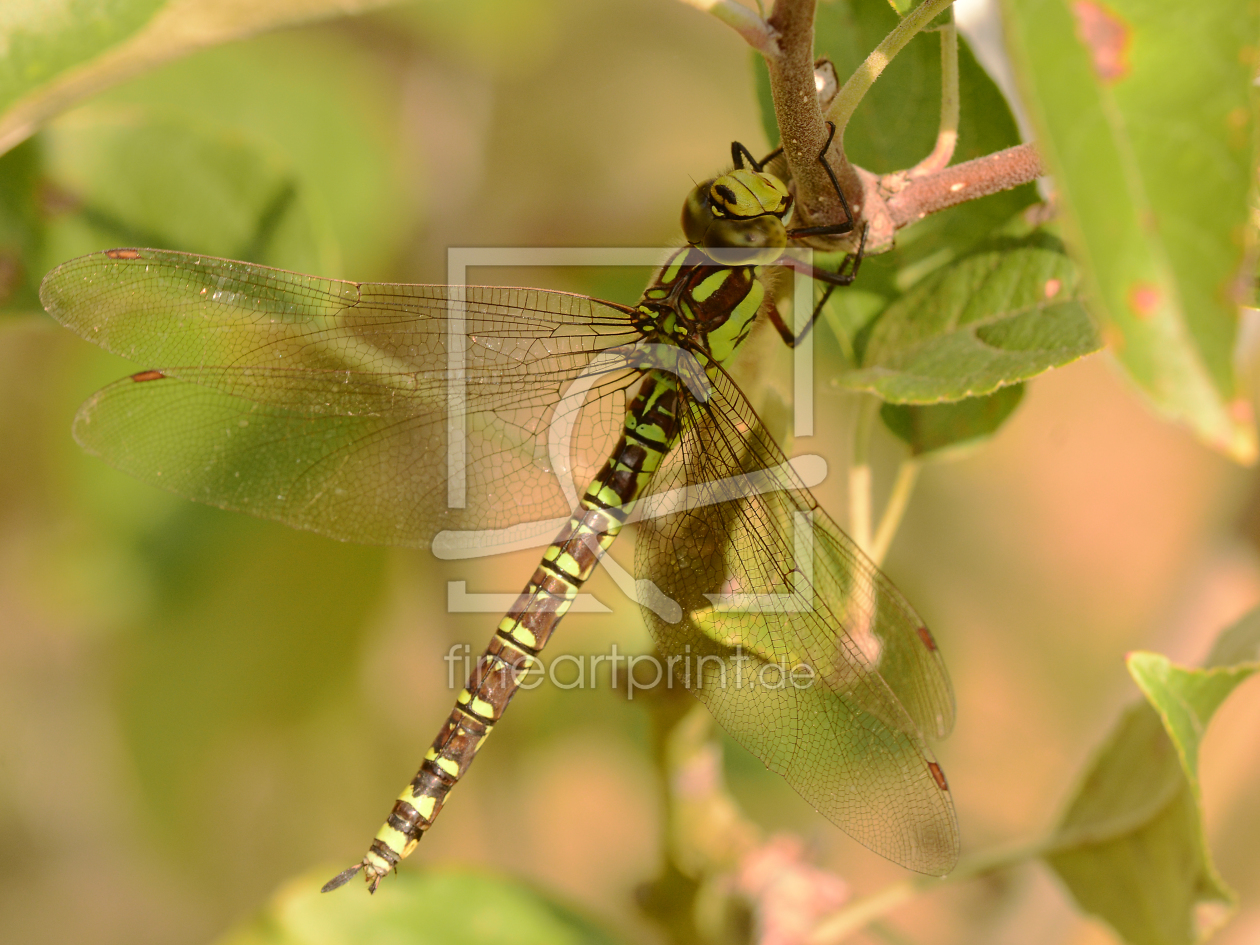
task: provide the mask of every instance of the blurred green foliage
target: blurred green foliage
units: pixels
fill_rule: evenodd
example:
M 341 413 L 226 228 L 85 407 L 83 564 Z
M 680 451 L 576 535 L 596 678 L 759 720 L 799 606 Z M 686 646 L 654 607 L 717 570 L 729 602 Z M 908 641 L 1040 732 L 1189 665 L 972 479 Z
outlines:
M 624 940 L 540 890 L 516 880 L 466 868 L 456 868 L 401 875 L 393 885 L 394 895 L 380 904 L 364 896 L 322 896 L 318 890 L 320 882 L 314 876 L 293 880 L 278 891 L 265 910 L 253 922 L 225 936 L 218 945 L 387 945 L 401 940 L 418 945 L 611 945 Z M 471 922 L 450 905 L 465 900 L 479 903 L 477 918 Z
M 26 93 L 47 85 L 59 75 L 117 46 L 133 36 L 166 4 L 166 0 L 75 0 L 59 5 L 41 4 L 36 0 L 16 0 L 6 9 L 5 54 L 0 59 L 0 113 L 5 112 Z
M 38 308 L 38 285 L 42 272 L 31 265 L 33 261 L 42 258 L 44 231 L 39 196 L 39 182 L 42 171 L 41 148 L 37 140 L 29 140 L 0 156 L 0 318 L 5 312 L 34 310 Z
M 0 938 L 174 944 L 211 940 L 311 862 L 356 856 L 450 703 L 442 656 L 466 642 L 477 652 L 497 616 L 446 614 L 447 578 L 509 594 L 533 567 L 529 555 L 467 567 L 334 542 L 184 503 L 127 479 L 78 452 L 67 435 L 75 405 L 94 389 L 137 368 L 64 336 L 37 311 L 42 273 L 65 258 L 119 244 L 146 243 L 358 279 L 444 281 L 447 245 L 658 245 L 677 238 L 678 203 L 691 182 L 721 164 L 733 137 L 760 151 L 774 135 L 739 41 L 682 4 L 514 2 L 427 3 L 206 49 L 107 88 L 124 73 L 249 29 L 328 15 L 328 3 L 259 4 L 235 23 L 215 18 L 241 5 L 203 3 L 203 33 L 184 47 L 151 29 L 165 3 L 81 1 L 6 5 L 0 75 L 0 139 L 11 145 L 36 116 L 39 131 L 0 156 L 0 529 Z M 1204 437 L 1241 456 L 1232 301 L 1252 170 L 1250 88 L 1255 10 L 1240 3 L 1181 8 L 1052 4 L 1004 3 L 1018 77 L 1062 198 L 1066 248 L 1086 268 L 1078 284 L 1055 237 L 1039 234 L 985 256 L 1038 197 L 1031 185 L 951 209 L 902 232 L 895 251 L 866 261 L 858 285 L 833 295 L 820 345 L 825 372 L 891 396 L 892 368 L 925 383 L 908 338 L 938 355 L 973 296 L 979 262 L 1024 267 L 980 315 L 1002 319 L 1057 279 L 1070 322 L 1010 333 L 983 356 L 1020 355 L 969 387 L 952 355 L 927 401 L 994 392 L 944 405 L 885 407 L 885 424 L 919 455 L 993 434 L 1018 413 L 1024 379 L 1098 346 L 1077 302 L 1083 297 L 1132 376 Z M 1099 593 L 1071 567 L 1118 530 L 1107 517 L 1140 489 L 1123 476 L 1103 514 L 1089 504 L 1103 447 L 1082 448 L 1084 476 L 1013 433 L 1031 473 L 942 472 L 925 486 L 894 573 L 942 634 L 959 687 L 963 726 L 945 759 L 973 836 L 996 836 L 1050 808 L 1105 711 L 1120 653 L 1177 605 L 1167 571 L 1136 574 L 1153 539 L 1138 533 Z M 626 938 L 648 937 L 630 890 L 657 866 L 657 802 L 645 718 L 610 691 L 544 688 L 520 700 L 416 859 L 434 865 L 461 858 L 514 870 L 601 910 Z M 608 934 L 546 892 L 480 871 L 431 867 L 399 877 L 389 899 L 315 897 L 316 879 L 293 880 L 227 942 L 274 942 L 398 940 L 605 941 Z M 892 63 L 856 115 L 845 140 L 856 163 L 880 173 L 910 166 L 932 148 L 940 95 L 938 38 L 921 35 Z M 1141 708 L 1148 753 L 1104 755 L 1131 788 L 1135 769 L 1176 788 L 1168 851 L 1180 843 L 1207 893 L 1218 892 L 1184 744 L 1168 740 L 1169 714 Z M 1177 569 L 1228 520 L 1241 485 L 1179 440 L 1166 454 L 1196 471 L 1133 520 L 1185 522 L 1167 555 Z M 959 161 L 1019 142 L 1006 102 L 961 43 Z M 822 3 L 816 44 L 845 77 L 897 21 L 886 2 Z M 823 836 L 817 816 L 744 752 L 729 751 L 732 789 L 761 824 Z M 599 579 L 594 591 L 618 612 L 565 621 L 573 651 L 647 648 L 639 618 Z M 1129 84 L 1098 72 L 1105 39 L 1082 44 L 1081 7 L 1127 21 Z M 633 302 L 642 274 L 523 271 L 513 278 Z M 1243 804 L 1220 846 L 1245 900 L 1256 890 L 1254 815 Z M 1075 484 L 1056 517 L 1096 525 L 1058 535 L 1008 480 L 1038 477 Z M 1067 881 L 1098 892 L 1098 859 L 1077 851 L 1054 862 Z M 875 881 L 884 865 L 848 851 L 834 854 L 843 874 Z M 1176 462 L 1136 439 L 1129 449 L 1152 476 Z M 472 927 L 434 928 L 430 917 L 442 905 L 465 907 Z M 1198 900 L 1168 894 L 1169 924 L 1181 922 Z M 93 69 L 136 36 L 123 72 Z M 835 456 L 847 433 L 841 422 L 814 441 Z M 68 75 L 86 97 L 70 111 L 58 91 Z M 1093 402 L 1074 415 L 1066 440 L 1100 411 Z M 1110 743 L 1133 749 L 1131 713 Z M 1128 444 L 1135 420 L 1101 438 Z

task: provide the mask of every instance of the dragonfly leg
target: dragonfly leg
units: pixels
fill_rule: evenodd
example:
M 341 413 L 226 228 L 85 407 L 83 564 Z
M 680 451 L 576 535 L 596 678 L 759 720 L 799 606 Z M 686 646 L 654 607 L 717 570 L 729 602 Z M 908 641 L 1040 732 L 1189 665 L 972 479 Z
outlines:
M 855 280 L 862 262 L 868 227 L 864 225 L 862 231 L 858 249 L 855 254 L 847 255 L 836 272 L 794 262 L 787 263 L 794 268 L 806 272 L 812 278 L 826 284 L 826 289 L 814 308 L 810 318 L 799 334 L 795 334 L 784 322 L 774 306 L 769 307 L 769 318 L 787 346 L 793 348 L 802 341 L 817 320 L 835 287 L 851 285 Z
M 856 279 L 863 257 L 868 228 L 864 224 L 857 252 L 847 256 L 835 272 L 791 262 L 791 267 L 808 272 L 812 278 L 824 283 L 827 287 L 804 328 L 797 335 L 785 324 L 775 308 L 770 310 L 770 320 L 788 347 L 794 347 L 802 341 L 817 319 L 836 286 L 848 286 Z M 855 219 L 837 177 L 826 156 L 836 132 L 835 123 L 828 121 L 829 135 L 817 158 L 825 170 L 845 213 L 845 220 L 835 224 L 798 228 L 787 231 L 788 237 L 793 239 L 810 236 L 835 236 L 851 232 L 855 225 Z M 741 144 L 738 149 L 751 160 L 751 156 Z M 738 162 L 737 142 L 731 146 Z
M 759 161 L 754 158 L 748 148 L 738 141 L 733 141 L 731 146 L 732 152 L 732 161 L 736 169 L 743 169 L 746 163 L 754 171 L 760 173 L 768 163 L 781 154 L 783 150 L 782 146 L 777 147 Z
M 824 236 L 841 235 L 851 232 L 855 225 L 855 219 L 842 189 L 826 155 L 834 137 L 836 129 L 834 122 L 826 121 L 829 131 L 828 139 L 820 151 L 817 159 L 822 165 L 840 201 L 845 214 L 845 220 L 839 223 L 793 229 L 787 230 L 787 236 L 792 239 L 810 236 Z

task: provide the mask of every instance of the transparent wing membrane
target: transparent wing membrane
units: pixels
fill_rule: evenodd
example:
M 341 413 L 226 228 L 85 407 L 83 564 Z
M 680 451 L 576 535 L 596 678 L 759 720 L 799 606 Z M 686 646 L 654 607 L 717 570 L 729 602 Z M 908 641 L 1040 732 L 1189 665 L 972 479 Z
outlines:
M 953 724 L 953 696 L 940 656 L 918 617 L 896 590 L 816 504 L 729 378 L 720 374 L 709 403 L 689 402 L 690 419 L 680 442 L 653 480 L 652 491 L 661 492 L 691 484 L 683 507 L 640 525 L 636 569 L 682 605 L 684 620 L 674 625 L 644 611 L 661 653 L 692 673 L 684 681 L 734 738 L 785 779 L 818 810 L 864 845 L 910 868 L 935 875 L 949 871 L 958 856 L 958 834 L 952 800 L 923 736 L 945 734 Z M 783 488 L 748 496 L 699 485 L 774 468 Z
M 567 462 L 580 487 L 603 462 L 622 422 L 625 389 L 639 374 L 622 368 L 592 378 L 585 397 L 565 400 L 565 392 L 600 352 L 640 340 L 625 308 L 570 294 L 533 289 L 360 284 L 318 278 L 237 262 L 165 251 L 133 250 L 121 258 L 101 253 L 68 262 L 49 275 L 41 293 L 50 314 L 85 338 L 165 375 L 148 380 L 125 379 L 95 394 L 79 411 L 74 432 L 85 447 L 146 482 L 212 505 L 247 512 L 345 540 L 396 545 L 424 546 L 439 529 L 499 528 L 567 514 L 571 507 L 552 470 Z M 572 429 L 560 457 L 546 436 L 559 414 Z M 462 452 L 450 457 L 453 399 Z M 453 494 L 447 487 L 453 471 L 463 481 Z

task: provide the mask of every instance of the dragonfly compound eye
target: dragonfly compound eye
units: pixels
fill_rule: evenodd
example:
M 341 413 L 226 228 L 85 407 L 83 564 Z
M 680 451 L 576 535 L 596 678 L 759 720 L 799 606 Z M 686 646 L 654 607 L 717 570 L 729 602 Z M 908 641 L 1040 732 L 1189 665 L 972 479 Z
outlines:
M 721 265 L 764 265 L 773 262 L 779 257 L 787 242 L 786 228 L 777 216 L 764 215 L 748 219 L 715 219 L 708 226 L 699 245 L 710 258 Z
M 682 213 L 682 226 L 685 236 L 689 243 L 700 244 L 708 227 L 714 219 L 714 212 L 709 200 L 713 179 L 699 184 L 691 190 L 686 199 Z

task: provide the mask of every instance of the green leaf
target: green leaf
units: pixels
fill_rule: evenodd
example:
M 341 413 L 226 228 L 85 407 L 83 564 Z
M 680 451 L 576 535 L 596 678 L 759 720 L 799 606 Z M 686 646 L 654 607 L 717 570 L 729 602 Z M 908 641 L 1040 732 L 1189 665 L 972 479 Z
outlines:
M 1260 611 L 1255 611 L 1221 635 L 1205 670 L 1179 668 L 1157 653 L 1133 653 L 1127 666 L 1148 700 L 1128 709 L 1094 761 L 1057 830 L 1052 850 L 1046 857 L 1083 909 L 1104 918 L 1132 945 L 1179 945 L 1197 942 L 1227 917 L 1236 897 L 1217 874 L 1205 841 L 1197 767 L 1198 746 L 1214 711 L 1239 683 L 1260 669 Z M 1247 660 L 1220 666 L 1215 660 L 1242 656 Z
M 1162 655 L 1139 651 L 1129 655 L 1126 661 L 1129 671 L 1152 706 L 1156 709 L 1177 750 L 1182 767 L 1197 799 L 1200 794 L 1197 763 L 1200 742 L 1213 713 L 1236 686 L 1260 668 L 1260 663 L 1251 662 L 1200 670 L 1188 670 L 1175 665 Z
M 328 876 L 312 874 L 295 880 L 280 889 L 259 916 L 218 940 L 218 945 L 393 945 L 404 942 L 414 945 L 615 945 L 621 940 L 575 911 L 518 880 L 466 868 L 446 868 L 417 872 L 405 871 L 389 878 L 375 897 L 367 895 L 357 882 L 337 893 L 321 894 L 318 887 Z
M 263 145 L 235 131 L 221 129 L 203 120 L 192 122 L 179 115 L 151 109 L 97 108 L 85 109 L 54 125 L 40 137 L 47 153 L 46 172 L 61 210 L 51 226 L 49 251 L 61 258 L 121 245 L 174 247 L 210 255 L 253 259 L 301 271 L 322 271 L 335 264 L 336 252 L 322 214 L 316 211 L 289 165 Z
M 1052 172 L 1063 215 L 1065 240 L 1085 269 L 1090 309 L 1105 326 L 1107 342 L 1126 370 L 1163 413 L 1192 427 L 1207 443 L 1243 462 L 1256 457 L 1256 437 L 1247 400 L 1241 397 L 1233 368 L 1239 286 L 1253 165 L 1254 118 L 1251 103 L 1257 24 L 1257 6 L 1244 0 L 1191 4 L 1173 0 L 1078 0 L 1002 0 L 1003 17 L 1014 67 L 1037 132 L 1038 145 Z
M 243 4 L 234 0 L 68 0 L 55 4 L 42 0 L 7 0 L 0 21 L 0 48 L 7 52 L 0 60 L 0 154 L 19 143 L 65 108 L 121 80 L 192 51 L 281 26 L 360 12 L 384 5 L 389 0 L 271 0 L 265 3 Z
M 1078 359 L 1100 347 L 1097 335 L 1079 300 L 1076 271 L 1056 238 L 1039 230 L 1020 236 L 999 236 L 985 242 L 965 257 L 919 282 L 880 316 L 861 351 L 861 368 L 836 378 L 839 387 L 874 392 L 888 402 L 925 404 L 959 400 L 986 394 Z
M 880 411 L 881 418 L 887 428 L 910 447 L 912 455 L 919 456 L 957 446 L 975 444 L 993 435 L 1010 416 L 1021 402 L 1024 392 L 1024 384 L 1015 384 L 1000 389 L 991 394 L 950 403 L 926 405 L 882 404 Z
M 1130 707 L 1100 754 L 1058 830 L 1063 838 L 1058 850 L 1046 857 L 1082 909 L 1105 919 L 1130 945 L 1191 945 L 1223 920 L 1223 914 L 1233 907 L 1234 896 L 1216 875 L 1206 850 L 1198 805 L 1157 714 L 1146 704 Z

